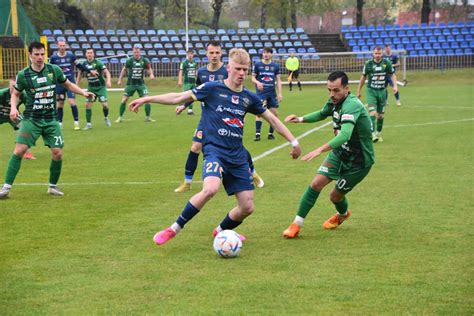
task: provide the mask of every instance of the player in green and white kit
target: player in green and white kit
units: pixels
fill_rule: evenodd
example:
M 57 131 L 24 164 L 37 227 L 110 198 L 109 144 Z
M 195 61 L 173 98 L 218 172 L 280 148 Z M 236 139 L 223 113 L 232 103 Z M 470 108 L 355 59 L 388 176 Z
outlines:
M 35 145 L 37 139 L 41 136 L 46 146 L 50 147 L 52 156 L 50 167 L 49 187 L 47 192 L 52 195 L 61 196 L 65 194 L 56 186 L 61 172 L 62 162 L 62 149 L 64 141 L 61 129 L 57 120 L 56 105 L 56 86 L 60 84 L 75 93 L 88 97 L 94 97 L 93 93 L 85 91 L 67 79 L 61 69 L 55 65 L 45 64 L 45 49 L 43 44 L 38 42 L 32 42 L 28 48 L 31 65 L 18 73 L 13 93 L 11 99 L 10 120 L 17 121 L 19 116 L 18 106 L 22 90 L 26 92 L 25 110 L 23 114 L 24 118 L 21 123 L 14 150 L 8 164 L 4 185 L 0 191 L 0 199 L 8 196 L 15 178 L 21 167 L 21 160 L 27 149 Z
M 317 173 L 301 199 L 298 211 L 293 223 L 282 233 L 285 238 L 294 238 L 298 236 L 301 227 L 305 218 L 315 203 L 322 189 L 332 181 L 336 181 L 336 185 L 330 194 L 330 200 L 334 203 L 337 213 L 322 224 L 325 229 L 335 229 L 352 215 L 348 207 L 348 201 L 345 195 L 351 191 L 354 187 L 366 177 L 374 163 L 374 150 L 371 138 L 371 126 L 369 115 L 361 101 L 349 91 L 348 78 L 344 72 L 336 71 L 329 75 L 327 85 L 330 97 L 323 109 L 300 117 L 293 114 L 287 117 L 284 121 L 296 123 L 303 122 L 313 123 L 331 117 L 333 121 L 333 128 L 336 135 L 332 140 L 304 156 L 302 160 L 309 161 L 327 151 L 332 150 L 319 168 Z
M 140 47 L 136 46 L 133 49 L 133 57 L 128 58 L 119 76 L 118 85 L 121 85 L 123 76 L 127 73 L 127 83 L 125 88 L 125 92 L 122 98 L 120 106 L 120 114 L 118 118 L 115 122 L 119 123 L 123 121 L 123 116 L 126 109 L 126 103 L 130 97 L 134 95 L 136 90 L 140 98 L 148 95 L 148 90 L 144 81 L 145 70 L 148 71 L 150 80 L 154 80 L 154 73 L 150 61 L 146 58 L 141 56 L 141 52 Z M 151 117 L 151 108 L 150 104 L 145 104 L 145 122 L 151 122 L 155 121 Z
M 361 99 L 361 90 L 368 76 L 368 82 L 366 90 L 366 99 L 372 124 L 372 136 L 373 142 L 382 142 L 383 140 L 381 134 L 383 126 L 385 109 L 387 96 L 386 87 L 386 81 L 388 76 L 390 76 L 393 83 L 393 92 L 395 95 L 398 91 L 397 80 L 394 69 L 390 61 L 382 58 L 383 51 L 381 47 L 377 45 L 373 52 L 373 59 L 366 62 L 363 69 L 357 92 L 357 96 Z M 376 116 L 377 114 L 377 124 L 375 124 Z
M 110 73 L 102 61 L 95 59 L 94 49 L 86 49 L 86 60 L 82 64 L 82 68 L 87 69 L 86 76 L 88 83 L 88 91 L 93 92 L 96 96 L 93 98 L 88 98 L 86 102 L 86 127 L 82 130 L 89 130 L 93 127 L 91 121 L 92 115 L 92 104 L 98 99 L 103 108 L 104 120 L 107 127 L 111 126 L 110 120 L 108 116 L 109 112 L 108 102 L 107 89 L 111 87 L 111 77 Z M 79 85 L 81 78 L 81 72 L 79 72 L 76 81 Z
M 181 63 L 179 72 L 178 77 L 178 86 L 183 87 L 183 91 L 190 90 L 194 88 L 196 83 L 197 69 L 197 63 L 193 60 L 194 56 L 194 51 L 191 49 L 189 49 L 186 56 L 186 60 Z M 193 101 L 187 106 L 188 110 L 187 113 L 192 116 L 194 113 L 192 109 L 193 107 Z
M 12 92 L 13 94 L 15 82 L 14 80 L 10 80 L 8 88 L 0 89 L 0 124 L 8 123 L 12 126 L 14 130 L 18 130 L 21 124 L 22 116 L 19 116 L 16 122 L 10 121 L 11 97 Z M 26 93 L 23 91 L 20 96 L 19 102 L 17 105 L 18 107 L 26 102 Z M 29 160 L 35 160 L 36 158 L 29 150 L 24 154 L 23 158 Z

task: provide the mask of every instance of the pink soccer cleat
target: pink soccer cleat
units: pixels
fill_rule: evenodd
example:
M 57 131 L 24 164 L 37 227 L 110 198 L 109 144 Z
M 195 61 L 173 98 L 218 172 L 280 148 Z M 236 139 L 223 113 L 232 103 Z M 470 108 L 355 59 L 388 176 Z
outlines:
M 247 238 L 243 235 L 239 233 L 236 233 L 239 235 L 239 239 L 242 241 L 245 241 Z M 213 233 L 213 237 L 216 237 L 217 233 L 218 235 L 217 229 L 214 229 L 212 235 Z
M 176 232 L 172 229 L 170 228 L 166 228 L 166 229 L 159 232 L 154 235 L 153 240 L 157 245 L 161 245 L 164 244 L 168 241 L 176 236 Z

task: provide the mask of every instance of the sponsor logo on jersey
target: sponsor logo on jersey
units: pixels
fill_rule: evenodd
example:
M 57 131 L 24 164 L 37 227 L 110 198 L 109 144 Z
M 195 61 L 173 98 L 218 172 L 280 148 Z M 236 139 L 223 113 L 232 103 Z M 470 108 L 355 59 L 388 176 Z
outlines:
M 231 102 L 235 104 L 239 104 L 239 96 L 233 95 L 232 94 L 231 101 Z
M 341 120 L 344 120 L 342 121 L 347 120 L 354 121 L 354 116 L 351 114 L 343 114 L 341 118 Z
M 218 130 L 218 134 L 222 136 L 227 136 L 229 132 L 227 129 L 222 128 Z
M 245 108 L 249 106 L 250 102 L 251 101 L 247 98 L 243 98 L 242 101 L 243 99 L 243 105 Z
M 244 123 L 240 120 L 237 118 L 225 118 L 221 119 L 223 120 L 225 124 L 230 126 L 233 127 L 243 128 L 244 127 Z
M 217 109 L 216 107 L 216 112 L 228 112 L 234 114 L 243 116 L 244 114 L 245 116 L 245 111 L 244 111 L 237 109 L 232 108 L 223 106 L 222 105 L 218 105 Z
M 47 78 L 43 77 L 39 78 L 36 79 L 37 83 L 43 83 L 47 82 Z M 48 76 L 50 75 L 49 73 Z
M 267 82 L 273 82 L 273 78 L 269 76 L 263 76 L 261 79 L 262 81 Z
M 227 95 L 225 94 L 219 94 L 220 97 L 227 98 Z

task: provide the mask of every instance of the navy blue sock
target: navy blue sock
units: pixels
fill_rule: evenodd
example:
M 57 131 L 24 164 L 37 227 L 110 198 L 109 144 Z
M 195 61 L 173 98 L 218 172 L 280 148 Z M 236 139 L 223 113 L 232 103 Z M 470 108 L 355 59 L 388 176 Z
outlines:
M 269 134 L 273 134 L 274 130 L 274 129 L 271 125 L 269 129 Z
M 396 100 L 399 101 L 400 98 L 399 93 L 398 91 L 395 95 Z
M 251 155 L 250 154 L 247 150 L 246 152 L 247 154 L 247 158 L 249 166 L 251 173 L 255 172 L 254 171 L 254 166 Z
M 256 134 L 260 134 L 261 132 L 262 123 L 264 122 L 261 121 L 256 121 Z
M 79 119 L 78 109 L 76 105 L 72 105 L 71 108 L 72 113 L 74 120 L 74 121 L 78 121 Z
M 187 158 L 185 166 L 185 175 L 186 179 L 192 179 L 198 164 L 198 161 L 199 153 L 195 153 L 191 151 L 190 151 Z
M 59 108 L 58 106 L 57 111 L 57 113 L 58 121 L 61 122 L 63 121 L 63 108 Z
M 103 108 L 103 111 L 104 117 L 108 117 L 109 112 L 109 108 L 107 107 L 108 108 Z
M 229 214 L 228 213 L 222 222 L 221 222 L 219 226 L 223 229 L 221 230 L 226 230 L 233 229 L 239 226 L 242 222 L 243 221 L 236 221 L 232 220 L 229 216 Z
M 184 227 L 186 223 L 192 219 L 200 210 L 199 210 L 196 208 L 188 201 L 188 202 L 183 210 L 181 214 L 176 221 L 177 224 L 182 228 Z

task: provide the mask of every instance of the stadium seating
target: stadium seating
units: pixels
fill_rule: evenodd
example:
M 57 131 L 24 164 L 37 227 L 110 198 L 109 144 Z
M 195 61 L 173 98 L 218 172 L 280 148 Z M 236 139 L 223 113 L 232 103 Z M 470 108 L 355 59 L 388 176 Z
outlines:
M 470 45 L 474 31 L 473 22 L 452 22 L 435 24 L 431 22 L 428 26 L 425 22 L 421 24 L 387 25 L 367 26 L 363 25 L 359 27 L 354 26 L 348 27 L 344 25 L 341 29 L 341 35 L 353 52 L 369 50 L 370 52 L 376 46 L 389 45 L 398 50 L 407 50 L 409 57 L 427 56 L 464 55 L 472 55 L 472 48 Z
M 130 56 L 133 45 L 137 45 L 144 49 L 141 53 L 161 62 L 175 62 L 177 58 L 181 59 L 185 58 L 185 52 L 186 38 L 184 30 L 147 30 L 143 29 L 133 30 L 125 30 L 121 29 L 113 30 L 90 30 L 52 30 L 46 29 L 41 34 L 46 35 L 51 55 L 57 49 L 56 42 L 60 39 L 66 40 L 70 46 L 71 50 L 77 55 L 83 56 L 84 49 L 93 47 L 97 57 L 121 55 L 125 53 Z M 201 29 L 195 30 L 191 29 L 188 33 L 188 47 L 195 49 L 197 54 L 201 61 L 207 60 L 205 56 L 205 44 L 211 40 L 217 40 L 222 43 L 224 56 L 232 47 L 243 47 L 248 50 L 252 58 L 261 58 L 261 48 L 266 47 L 274 48 L 275 52 L 286 54 L 290 49 L 302 53 L 315 53 L 316 49 L 312 45 L 307 35 L 301 27 L 296 29 L 290 28 L 285 29 L 281 28 L 251 29 L 226 29 L 211 30 Z M 371 45 L 375 43 L 369 34 L 365 36 L 370 40 L 362 45 Z M 113 61 L 120 62 L 120 58 Z

